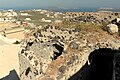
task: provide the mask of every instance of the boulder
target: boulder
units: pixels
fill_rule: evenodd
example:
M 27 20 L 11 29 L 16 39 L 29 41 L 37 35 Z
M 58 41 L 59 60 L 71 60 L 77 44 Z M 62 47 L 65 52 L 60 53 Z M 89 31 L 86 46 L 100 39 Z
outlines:
M 70 47 L 73 49 L 77 49 L 78 48 L 78 44 L 74 41 L 73 40 L 70 44 Z
M 106 28 L 107 28 L 107 31 L 111 34 L 117 33 L 118 31 L 118 26 L 115 24 L 108 24 Z

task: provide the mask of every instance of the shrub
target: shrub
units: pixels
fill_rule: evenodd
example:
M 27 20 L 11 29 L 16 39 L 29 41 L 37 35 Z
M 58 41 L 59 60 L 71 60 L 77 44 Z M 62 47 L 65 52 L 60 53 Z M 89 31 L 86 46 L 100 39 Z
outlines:
M 21 42 L 17 41 L 12 44 L 21 44 L 19 43 Z

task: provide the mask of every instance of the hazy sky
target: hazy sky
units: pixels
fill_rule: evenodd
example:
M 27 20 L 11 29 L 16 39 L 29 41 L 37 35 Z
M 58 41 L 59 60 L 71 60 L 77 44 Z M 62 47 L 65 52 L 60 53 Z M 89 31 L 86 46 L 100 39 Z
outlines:
M 0 0 L 0 7 L 51 7 L 49 6 L 54 7 L 116 7 L 120 8 L 120 0 Z

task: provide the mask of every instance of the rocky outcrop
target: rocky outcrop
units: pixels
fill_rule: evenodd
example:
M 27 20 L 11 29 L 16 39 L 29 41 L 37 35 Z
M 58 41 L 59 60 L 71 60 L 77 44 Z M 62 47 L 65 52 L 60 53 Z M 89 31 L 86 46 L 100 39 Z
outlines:
M 76 37 L 79 33 L 79 31 L 75 29 L 69 29 L 59 28 L 51 26 L 49 27 L 47 26 L 43 29 L 36 30 L 38 31 L 32 34 L 34 35 L 33 37 L 29 37 L 29 39 L 25 39 L 27 40 L 23 41 L 22 46 L 19 57 L 20 57 L 20 63 L 21 67 L 20 68 L 21 74 L 21 78 L 22 80 L 26 80 L 30 79 L 30 77 L 31 75 L 32 79 L 36 79 L 34 78 L 37 77 L 44 76 L 45 75 L 47 70 L 48 70 L 48 68 L 52 61 L 56 60 L 63 52 L 66 46 L 65 43 L 71 41 L 75 40 L 78 38 Z M 24 77 L 23 75 L 25 74 L 24 70 L 28 71 Z M 26 78 L 25 76 L 27 76 L 30 72 L 30 75 L 29 77 Z M 72 47 L 76 47 L 76 45 L 72 44 L 70 45 L 75 45 Z M 22 64 L 24 60 L 25 64 L 24 62 L 24 64 Z M 25 60 L 23 59 L 27 59 Z
M 89 54 L 95 50 L 97 50 L 103 48 L 109 48 L 113 50 L 119 50 L 120 44 L 120 38 L 117 36 L 113 36 L 106 33 L 108 32 L 101 31 L 103 32 L 91 31 L 92 32 L 81 31 L 78 29 L 71 29 L 59 27 L 47 26 L 45 28 L 39 29 L 34 32 L 32 37 L 30 37 L 24 40 L 21 46 L 21 49 L 19 53 L 20 67 L 20 76 L 21 80 L 68 80 L 68 79 L 82 68 L 88 60 Z M 82 76 L 82 72 L 77 78 L 80 79 Z
M 81 16 L 71 19 L 72 22 L 89 22 L 96 23 L 100 23 L 98 19 L 97 21 L 97 18 L 93 16 L 87 15 L 89 16 Z
M 100 23 L 104 23 L 107 24 L 112 20 L 117 18 L 117 22 L 119 18 L 117 17 L 120 17 L 120 16 L 119 12 L 114 13 L 116 12 L 67 12 L 66 15 L 68 15 L 70 19 L 71 22 L 82 22 L 87 23 L 85 22 L 98 23 L 96 24 Z

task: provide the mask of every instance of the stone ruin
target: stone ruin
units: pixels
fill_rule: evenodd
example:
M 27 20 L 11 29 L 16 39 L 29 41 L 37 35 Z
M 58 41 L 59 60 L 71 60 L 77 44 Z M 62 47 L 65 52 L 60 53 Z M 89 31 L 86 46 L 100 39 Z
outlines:
M 21 45 L 21 49 L 19 53 L 20 75 L 20 79 L 23 80 L 88 80 L 88 75 L 90 75 L 95 76 L 92 73 L 87 75 L 86 72 L 90 70 L 88 70 L 84 72 L 84 67 L 87 63 L 87 67 L 88 66 L 92 65 L 94 61 L 91 60 L 95 59 L 90 58 L 92 53 L 97 52 L 97 54 L 100 53 L 101 55 L 105 55 L 110 56 L 112 52 L 112 54 L 119 55 L 120 42 L 120 37 L 118 36 L 109 35 L 108 33 L 103 31 L 104 32 L 90 31 L 92 32 L 81 31 L 78 29 L 71 29 L 53 26 L 47 26 L 41 29 L 37 29 L 37 31 L 33 33 L 30 34 L 34 34 L 33 35 L 25 39 L 24 40 Z M 116 65 L 119 67 L 119 61 L 119 56 L 117 56 L 118 58 L 114 58 L 116 59 L 116 64 L 115 62 L 114 67 L 116 67 L 116 69 L 114 69 L 114 76 L 115 80 L 119 80 L 120 78 Z M 108 78 L 104 79 L 102 80 L 108 80 Z M 101 60 L 102 62 L 102 58 L 100 58 Z M 91 56 L 94 57 L 94 56 L 95 55 Z
M 65 14 L 68 15 L 70 17 L 70 21 L 73 22 L 79 22 L 80 24 L 80 22 L 84 23 L 88 22 L 98 24 L 103 23 L 107 23 L 107 24 L 112 20 L 116 18 L 120 17 L 120 16 L 119 12 L 69 12 Z

